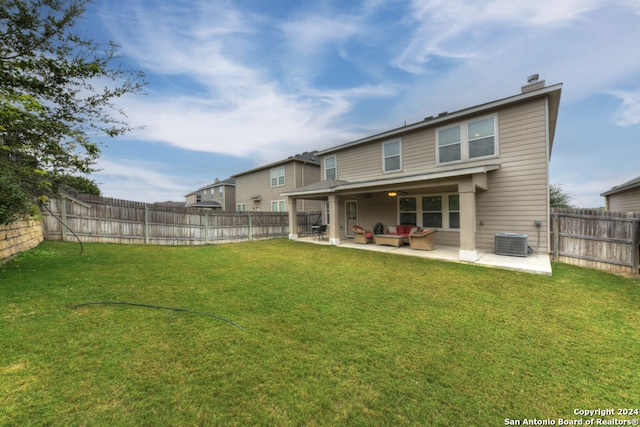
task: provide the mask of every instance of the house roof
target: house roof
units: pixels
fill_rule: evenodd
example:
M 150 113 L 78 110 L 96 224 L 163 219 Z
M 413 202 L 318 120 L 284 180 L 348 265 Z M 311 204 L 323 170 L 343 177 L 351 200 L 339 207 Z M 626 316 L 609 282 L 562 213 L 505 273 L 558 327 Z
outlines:
M 613 195 L 619 193 L 636 188 L 640 188 L 640 176 L 617 186 L 615 186 L 606 192 L 599 195 L 605 197 L 606 196 Z
M 196 190 L 184 196 L 187 197 L 191 195 L 200 193 L 205 190 L 211 188 L 213 188 L 223 186 L 230 186 L 235 187 L 235 179 L 233 178 L 228 178 L 224 180 L 218 180 L 211 184 L 206 184 L 208 185 L 203 186 Z
M 186 204 L 186 207 L 192 207 L 211 208 L 221 208 L 222 206 L 219 202 L 207 200 L 202 201 L 196 203 Z
M 213 183 L 212 184 L 208 184 L 200 188 L 199 190 L 202 190 L 215 187 L 224 186 L 235 186 L 235 179 L 233 178 L 228 178 L 224 180 L 217 180 Z
M 320 158 L 317 156 L 318 152 L 319 151 L 315 150 L 310 152 L 305 152 L 301 154 L 294 155 L 282 160 L 265 165 L 233 175 L 233 178 L 253 173 L 261 170 L 268 169 L 281 165 L 292 162 L 299 162 L 303 163 L 314 164 L 320 167 Z
M 427 127 L 442 125 L 449 121 L 458 120 L 465 116 L 477 114 L 498 108 L 545 96 L 549 96 L 549 121 L 550 155 L 553 144 L 562 86 L 562 82 L 555 85 L 527 91 L 517 95 L 459 110 L 451 113 L 442 113 L 435 117 L 427 117 L 423 121 L 411 124 L 330 148 L 319 152 L 318 155 L 324 155 L 347 148 L 377 140 L 400 135 L 407 132 L 413 131 Z
M 336 192 L 354 190 L 362 190 L 367 191 L 377 187 L 394 186 L 400 186 L 411 183 L 431 181 L 439 179 L 454 178 L 481 173 L 485 173 L 499 169 L 499 165 L 489 165 L 487 166 L 480 166 L 458 169 L 454 169 L 426 174 L 421 174 L 406 176 L 357 182 L 352 182 L 337 180 L 328 180 L 322 181 L 292 190 L 281 194 L 283 196 L 305 196 L 326 194 L 327 195 Z

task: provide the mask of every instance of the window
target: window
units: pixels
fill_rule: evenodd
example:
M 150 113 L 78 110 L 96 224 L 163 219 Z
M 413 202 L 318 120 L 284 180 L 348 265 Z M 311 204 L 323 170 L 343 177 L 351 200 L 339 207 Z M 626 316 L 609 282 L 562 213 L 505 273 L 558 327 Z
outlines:
M 200 203 L 202 201 L 202 197 L 199 193 L 197 196 L 196 194 L 196 203 Z
M 333 180 L 337 179 L 336 162 L 336 156 L 334 155 L 325 158 L 325 179 L 328 180 Z
M 497 155 L 496 143 L 495 120 L 495 116 L 472 121 L 459 125 L 440 129 L 436 131 L 437 159 L 438 164 L 462 161 L 494 156 Z
M 490 118 L 475 121 L 468 124 L 469 154 L 469 158 L 477 158 L 495 155 L 495 141 L 494 118 L 490 116 Z
M 286 210 L 286 201 L 282 200 L 283 201 L 272 201 L 271 207 L 272 205 L 271 211 L 274 212 L 285 212 Z
M 400 224 L 415 225 L 425 228 L 435 228 L 447 230 L 459 230 L 460 226 L 459 194 L 436 194 L 434 195 L 423 195 L 416 198 L 410 197 L 400 198 L 399 213 Z
M 415 197 L 400 197 L 399 200 L 400 224 L 405 225 L 417 225 L 417 202 Z
M 401 140 L 395 140 L 383 144 L 383 164 L 384 172 L 395 172 L 401 170 Z
M 224 187 L 219 187 L 219 198 L 221 201 L 224 197 Z
M 286 167 L 282 166 L 280 167 L 271 169 L 271 187 L 281 186 L 285 185 L 285 168 Z
M 423 227 L 428 228 L 442 228 L 443 226 L 442 215 L 443 211 L 442 206 L 442 196 L 426 196 L 422 198 L 422 219 Z
M 326 223 L 328 224 L 332 223 L 330 221 L 330 204 L 327 200 L 327 202 L 325 202 L 325 209 L 326 219 Z
M 449 228 L 456 229 L 460 229 L 460 216 L 459 199 L 459 195 L 449 195 L 448 198 L 449 225 Z
M 460 126 L 456 126 L 454 127 L 438 131 L 438 144 L 439 162 L 442 163 L 461 160 L 461 137 Z
M 236 210 L 239 211 L 245 211 L 247 210 L 246 205 L 246 203 L 241 203 L 236 205 Z

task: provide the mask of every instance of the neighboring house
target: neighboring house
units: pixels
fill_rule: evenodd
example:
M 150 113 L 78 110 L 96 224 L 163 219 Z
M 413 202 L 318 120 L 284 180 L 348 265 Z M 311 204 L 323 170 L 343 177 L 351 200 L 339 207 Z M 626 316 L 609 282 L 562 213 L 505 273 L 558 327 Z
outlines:
M 459 248 L 459 260 L 472 261 L 478 260 L 477 249 L 494 251 L 495 234 L 506 232 L 528 234 L 528 245 L 540 253 L 549 253 L 549 162 L 555 134 L 562 84 L 547 86 L 534 75 L 517 95 L 438 116 L 319 152 L 322 168 L 322 181 L 285 193 L 290 207 L 298 206 L 300 200 L 324 200 L 327 207 L 324 215 L 330 243 L 337 244 L 352 234 L 351 228 L 355 223 L 371 231 L 378 222 L 386 225 L 406 224 L 436 228 L 435 243 Z M 295 209 L 290 209 L 290 223 L 294 218 Z M 297 239 L 297 234 L 291 234 L 290 239 Z
M 235 181 L 232 177 L 221 181 L 217 177 L 213 183 L 205 186 L 185 196 L 186 199 L 185 204 L 186 207 L 197 207 L 208 208 L 216 210 L 231 211 L 235 211 L 236 197 L 236 186 Z
M 283 192 L 292 190 L 320 181 L 320 165 L 316 150 L 292 156 L 286 159 L 237 174 L 232 176 L 236 181 L 236 211 L 287 211 L 286 197 L 282 196 Z M 320 201 L 300 200 L 296 207 L 297 211 L 319 211 L 321 207 Z
M 609 211 L 617 211 L 640 212 L 640 177 L 631 180 L 613 188 L 608 191 L 601 194 L 601 196 L 605 198 L 605 209 Z

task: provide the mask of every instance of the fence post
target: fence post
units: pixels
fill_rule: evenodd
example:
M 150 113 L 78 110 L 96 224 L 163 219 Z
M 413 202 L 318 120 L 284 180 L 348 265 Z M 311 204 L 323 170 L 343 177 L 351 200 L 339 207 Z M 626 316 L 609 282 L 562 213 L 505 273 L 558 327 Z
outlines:
M 640 273 L 640 219 L 637 219 L 632 222 L 632 256 L 633 268 L 636 273 Z
M 62 221 L 61 234 L 62 241 L 66 241 L 67 239 L 67 226 L 68 228 L 67 219 L 66 202 L 66 198 L 63 194 L 60 199 L 60 205 Z
M 209 224 L 209 216 L 207 211 L 205 211 L 205 220 L 204 229 L 205 235 L 204 240 L 205 244 L 208 244 L 209 242 L 208 236 Z
M 248 211 L 248 228 L 249 228 L 248 232 L 249 236 L 248 234 L 249 241 L 253 241 L 253 235 L 252 222 L 252 218 L 251 213 L 252 212 Z
M 552 214 L 553 216 L 553 225 L 554 235 L 553 239 L 554 245 L 553 256 L 556 261 L 558 260 L 559 256 L 559 215 L 557 212 Z
M 149 244 L 149 209 L 147 204 L 145 202 L 145 215 L 144 219 L 145 235 L 145 244 Z

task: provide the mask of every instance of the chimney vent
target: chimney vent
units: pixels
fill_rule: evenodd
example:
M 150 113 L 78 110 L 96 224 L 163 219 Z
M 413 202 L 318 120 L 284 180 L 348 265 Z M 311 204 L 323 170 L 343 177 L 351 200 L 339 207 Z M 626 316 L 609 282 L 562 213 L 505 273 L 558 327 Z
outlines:
M 527 79 L 527 84 L 523 86 L 522 87 L 521 89 L 522 93 L 525 93 L 540 89 L 545 87 L 545 80 L 539 80 L 539 75 L 537 74 L 531 74 Z

